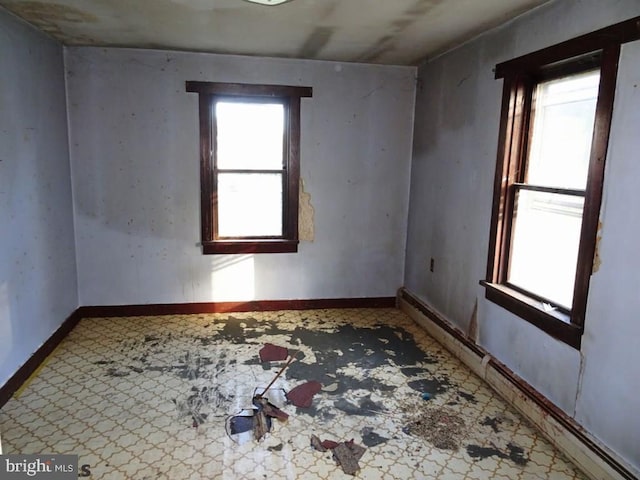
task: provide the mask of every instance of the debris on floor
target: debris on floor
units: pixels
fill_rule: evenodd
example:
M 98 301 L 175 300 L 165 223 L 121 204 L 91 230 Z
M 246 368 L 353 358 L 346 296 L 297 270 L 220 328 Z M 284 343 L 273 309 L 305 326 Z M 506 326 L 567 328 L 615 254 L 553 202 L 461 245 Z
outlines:
M 338 444 L 339 443 L 332 440 L 324 440 L 321 442 L 321 446 L 327 450 L 331 450 L 335 448 Z
M 332 440 L 325 439 L 321 441 L 316 435 L 311 435 L 310 444 L 316 451 L 323 452 L 334 449 L 339 443 Z
M 315 381 L 310 381 L 295 387 L 287 393 L 287 397 L 288 401 L 297 407 L 304 408 L 309 408 L 312 404 L 313 396 L 322 390 L 322 383 Z
M 254 411 L 254 418 L 253 427 L 254 439 L 259 442 L 271 429 L 271 423 L 270 418 L 265 413 L 263 409 L 258 409 Z
M 257 441 L 261 440 L 272 428 L 272 422 L 274 418 L 283 421 L 287 421 L 289 415 L 271 403 L 266 397 L 255 395 L 252 401 L 254 408 L 252 408 L 250 414 L 236 415 L 230 417 L 227 422 L 227 432 L 230 436 L 242 434 L 251 431 L 253 432 L 253 438 Z
M 284 347 L 278 346 L 271 343 L 265 343 L 261 350 L 260 348 L 259 354 L 261 362 L 277 361 L 281 361 L 286 360 L 289 355 L 288 349 Z
M 322 443 L 319 438 L 315 435 L 311 435 L 310 440 L 310 444 L 313 449 L 320 452 L 326 452 L 327 448 L 322 445 Z
M 235 435 L 247 432 L 253 430 L 254 426 L 254 415 L 237 415 L 231 417 L 229 421 L 229 426 L 228 430 L 231 435 Z
M 325 452 L 331 450 L 336 464 L 340 466 L 346 474 L 355 475 L 360 469 L 359 461 L 367 449 L 355 443 L 354 439 L 344 442 L 337 442 L 330 440 L 321 441 L 316 435 L 311 435 L 310 442 L 311 446 L 316 450 L 320 452 Z
M 340 465 L 345 474 L 354 475 L 360 470 L 359 460 L 363 455 L 366 450 L 366 448 L 356 444 L 352 439 L 351 441 L 339 443 L 333 450 L 333 455 L 338 465 Z
M 277 359 L 281 360 L 288 359 L 271 381 L 266 388 L 255 390 L 252 400 L 252 415 L 238 415 L 230 417 L 227 430 L 228 434 L 232 435 L 244 433 L 253 429 L 253 436 L 256 441 L 260 441 L 271 429 L 273 417 L 283 422 L 287 420 L 289 415 L 269 401 L 266 395 L 272 386 L 285 370 L 295 359 L 298 352 L 295 352 L 289 357 L 288 349 L 268 343 L 260 350 L 261 361 L 266 359 L 271 360 Z M 261 393 L 255 393 L 259 390 L 261 390 Z M 284 358 L 280 355 L 284 353 Z
M 461 416 L 453 412 L 443 408 L 423 408 L 407 423 L 403 429 L 404 433 L 423 438 L 437 448 L 447 450 L 457 451 L 461 440 L 465 432 L 465 423 Z
M 297 354 L 298 356 L 299 351 L 296 351 L 291 355 L 287 361 L 281 368 L 268 385 L 264 390 L 262 394 L 263 395 L 268 391 L 282 374 L 296 358 Z M 256 395 L 259 396 L 261 395 Z
M 13 397 L 0 411 L 3 447 L 9 452 L 54 451 L 63 444 L 67 450 L 78 454 L 80 463 L 95 464 L 95 478 L 129 478 L 158 477 L 176 479 L 313 477 L 319 480 L 339 478 L 404 480 L 408 478 L 475 479 L 525 479 L 582 480 L 587 479 L 482 381 L 434 341 L 414 321 L 395 309 L 326 310 L 173 316 L 82 320 L 20 396 Z M 352 439 L 367 449 L 358 462 L 360 468 L 355 477 L 345 475 L 331 457 L 340 440 Z M 265 414 L 268 432 L 257 442 L 254 436 L 254 398 L 257 394 L 290 416 L 285 424 Z M 456 413 L 466 422 L 464 428 L 452 420 L 441 427 L 457 440 L 458 452 L 435 447 L 444 445 L 423 431 L 425 420 L 452 418 Z M 314 379 L 324 386 L 313 398 L 310 408 L 297 408 L 286 399 L 288 390 Z M 261 362 L 258 352 L 267 342 L 287 348 L 296 358 L 268 390 L 268 385 L 288 360 Z M 311 433 L 317 434 L 313 449 L 308 446 Z M 420 397 L 425 392 L 432 396 L 427 402 Z M 456 437 L 456 425 L 464 432 Z M 151 465 L 148 458 L 162 459 Z
M 257 409 L 259 411 L 263 412 L 266 416 L 279 419 L 279 420 L 284 421 L 288 420 L 289 415 L 268 401 L 266 397 L 256 395 L 253 399 L 253 404 Z

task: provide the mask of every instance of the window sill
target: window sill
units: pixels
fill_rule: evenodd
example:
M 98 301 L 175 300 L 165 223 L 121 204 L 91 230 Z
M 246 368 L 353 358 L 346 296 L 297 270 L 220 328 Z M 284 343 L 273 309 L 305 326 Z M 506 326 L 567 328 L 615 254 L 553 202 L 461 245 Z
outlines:
M 261 253 L 295 253 L 298 249 L 298 240 L 273 240 L 248 240 L 208 241 L 202 242 L 202 246 L 203 254 L 238 254 Z
M 504 285 L 482 281 L 479 283 L 484 286 L 486 290 L 485 297 L 490 301 L 502 307 L 532 324 L 557 339 L 576 349 L 580 350 L 582 328 L 570 323 L 570 316 L 562 312 L 554 310 L 548 311 L 544 309 L 542 303 Z

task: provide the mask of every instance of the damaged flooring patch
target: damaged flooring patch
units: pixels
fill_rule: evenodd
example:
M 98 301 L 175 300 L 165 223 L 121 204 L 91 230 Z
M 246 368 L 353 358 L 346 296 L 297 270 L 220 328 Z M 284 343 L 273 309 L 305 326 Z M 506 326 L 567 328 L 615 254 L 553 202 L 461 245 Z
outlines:
M 481 381 L 400 311 L 393 309 L 348 309 L 124 318 L 83 319 L 17 399 L 10 400 L 0 411 L 0 429 L 5 453 L 63 453 L 79 455 L 80 464 L 91 465 L 92 477 L 109 480 L 152 478 L 334 479 L 351 478 L 343 468 L 361 478 L 476 479 L 480 478 L 575 479 L 585 478 Z M 259 441 L 254 440 L 254 396 L 261 394 L 285 364 L 285 349 L 296 358 L 263 396 L 289 417 L 273 420 Z M 335 440 L 343 465 L 336 465 L 334 451 L 320 452 L 309 446 L 312 434 L 320 441 Z M 349 445 L 363 445 L 354 457 Z
M 461 416 L 446 408 L 438 408 L 418 409 L 417 411 L 412 407 L 407 408 L 412 411 L 411 420 L 409 420 L 403 430 L 407 434 L 424 439 L 438 449 L 457 451 L 460 443 L 464 438 L 466 429 L 465 422 Z

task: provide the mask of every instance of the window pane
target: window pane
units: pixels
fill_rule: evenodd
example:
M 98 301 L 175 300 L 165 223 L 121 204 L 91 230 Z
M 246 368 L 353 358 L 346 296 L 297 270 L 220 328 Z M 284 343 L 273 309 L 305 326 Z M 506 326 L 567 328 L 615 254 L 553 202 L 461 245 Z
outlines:
M 227 237 L 283 236 L 283 222 L 283 174 L 255 174 L 219 173 L 218 178 L 218 237 Z
M 517 195 L 513 227 L 508 282 L 544 298 L 570 309 L 572 304 L 577 259 L 584 201 L 583 197 L 520 190 Z
M 243 103 L 218 101 L 215 107 L 217 134 L 217 160 L 218 168 L 237 169 L 283 169 L 284 115 L 284 108 L 282 104 L 259 103 Z
M 530 152 L 528 162 L 527 183 L 539 185 L 579 189 L 585 189 L 589 160 L 600 74 L 598 70 L 541 83 L 536 90 L 534 120 Z

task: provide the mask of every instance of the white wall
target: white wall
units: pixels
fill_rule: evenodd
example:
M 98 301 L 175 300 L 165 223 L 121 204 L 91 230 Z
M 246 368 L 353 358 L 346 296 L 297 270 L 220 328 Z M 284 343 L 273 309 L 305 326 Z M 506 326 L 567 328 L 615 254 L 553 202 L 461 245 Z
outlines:
M 62 46 L 0 9 L 0 386 L 5 382 L 78 306 L 67 129 L 63 59 Z
M 80 304 L 86 305 L 391 296 L 402 283 L 403 274 L 416 69 L 412 67 L 391 67 L 189 53 L 82 47 L 66 49 L 71 156 L 76 230 Z M 197 95 L 184 92 L 186 80 L 302 85 L 314 87 L 312 99 L 302 99 L 301 175 L 315 211 L 315 241 L 300 243 L 299 253 L 232 256 L 203 256 L 199 247 L 199 168 Z
M 640 469 L 640 350 L 637 343 L 640 336 L 640 256 L 637 252 L 640 216 L 633 213 L 640 201 L 638 152 L 640 148 L 640 42 L 625 45 L 622 52 L 607 166 L 601 219 L 603 226 L 600 248 L 602 267 L 592 278 L 582 349 L 576 351 L 485 299 L 479 281 L 485 277 L 500 110 L 502 81 L 494 80 L 493 67 L 500 62 L 551 45 L 640 14 L 640 1 L 567 0 L 552 2 L 420 67 L 416 108 L 405 282 L 405 286 L 462 329 L 467 331 L 476 301 L 478 306 L 479 343 L 525 379 L 636 468 Z M 429 273 L 429 258 L 435 258 L 435 272 Z

